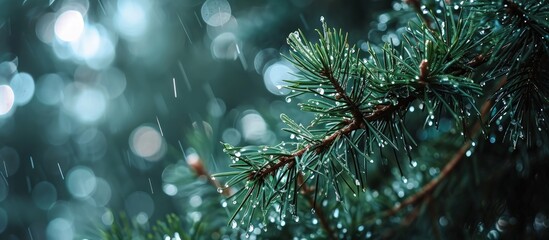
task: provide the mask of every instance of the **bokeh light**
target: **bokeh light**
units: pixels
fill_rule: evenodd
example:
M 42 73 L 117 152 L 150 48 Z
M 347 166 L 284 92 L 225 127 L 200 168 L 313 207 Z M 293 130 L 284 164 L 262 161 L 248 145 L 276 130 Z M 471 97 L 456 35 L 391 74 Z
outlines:
M 145 0 L 120 0 L 117 4 L 117 12 L 114 18 L 114 23 L 118 30 L 120 34 L 128 40 L 134 40 L 138 39 L 146 32 L 148 25 L 148 13 L 147 13 L 150 3 Z
M 71 42 L 77 40 L 81 35 L 84 31 L 84 20 L 82 15 L 80 12 L 73 10 L 69 10 L 60 14 L 57 18 L 54 27 L 54 31 L 56 36 L 59 40 L 67 42 Z
M 110 184 L 104 179 L 102 178 L 96 178 L 96 188 L 92 196 L 92 197 L 95 201 L 96 206 L 100 206 L 102 207 L 107 206 L 107 205 L 111 199 L 112 195 L 112 192 Z
M 71 113 L 79 120 L 84 123 L 92 123 L 96 121 L 102 117 L 106 109 L 107 105 L 106 97 L 104 93 L 99 89 L 89 86 L 81 85 L 83 84 L 74 83 L 68 85 L 65 89 L 64 95 L 67 97 L 64 100 L 64 105 L 67 110 Z
M 47 234 L 47 239 L 66 240 L 70 240 L 74 239 L 74 227 L 72 223 L 66 219 L 62 218 L 56 218 L 49 222 L 46 232 Z
M 34 202 L 37 207 L 43 210 L 48 210 L 57 200 L 57 191 L 55 187 L 52 183 L 46 181 L 42 181 L 35 185 L 32 191 L 32 198 Z
M 247 141 L 251 143 L 255 143 L 260 144 L 269 142 L 269 138 L 273 136 L 269 133 L 267 124 L 262 116 L 254 110 L 248 110 L 243 112 L 243 116 L 240 120 L 240 125 L 243 138 Z
M 46 74 L 39 78 L 37 85 L 36 96 L 38 100 L 42 103 L 46 105 L 57 105 L 62 101 L 64 96 L 63 91 L 64 87 L 65 87 L 63 79 L 57 74 Z
M 297 70 L 289 66 L 290 65 L 283 61 L 278 61 L 267 67 L 263 75 L 265 87 L 266 87 L 268 91 L 276 95 L 284 95 L 289 93 L 289 90 L 283 87 L 289 85 L 285 80 L 295 80 L 296 78 L 295 74 L 297 73 Z
M 140 126 L 133 131 L 130 136 L 129 140 L 129 144 L 132 152 L 138 156 L 150 161 L 156 161 L 160 159 L 164 154 L 166 150 L 164 140 L 163 138 L 157 130 L 149 126 Z
M 116 68 L 109 68 L 99 73 L 98 78 L 98 84 L 102 86 L 107 91 L 109 99 L 117 98 L 125 91 L 127 84 L 126 76 L 123 72 Z
M 233 33 L 226 32 L 219 35 L 212 41 L 211 46 L 211 52 L 214 58 L 220 59 L 231 60 L 236 60 L 238 56 L 238 52 L 237 39 Z
M 4 146 L 0 148 L 0 164 L 3 164 L 2 168 L 3 168 L 4 173 L 8 175 L 6 177 L 14 175 L 18 170 L 20 165 L 20 157 L 18 153 L 14 148 L 8 146 Z
M 35 91 L 35 85 L 33 77 L 30 74 L 22 72 L 14 75 L 11 80 L 10 85 L 14 93 L 15 98 L 14 103 L 20 106 L 27 104 L 33 96 Z
M 81 198 L 79 199 L 88 198 L 94 192 L 97 186 L 97 180 L 94 173 L 90 168 L 80 166 L 76 166 L 68 172 L 66 181 L 67 187 L 70 193 L 76 198 Z
M 14 93 L 12 89 L 9 85 L 0 85 L 0 116 L 7 114 L 11 110 L 13 106 L 15 101 L 15 97 Z
M 224 24 L 230 20 L 231 16 L 231 8 L 229 3 L 225 0 L 206 0 L 202 6 L 201 10 L 201 14 L 203 19 L 208 25 L 216 27 Z

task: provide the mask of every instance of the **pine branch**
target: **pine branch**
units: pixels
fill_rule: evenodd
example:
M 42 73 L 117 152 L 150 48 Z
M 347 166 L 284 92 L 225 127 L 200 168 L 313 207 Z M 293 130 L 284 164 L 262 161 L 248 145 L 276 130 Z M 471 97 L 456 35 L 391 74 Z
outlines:
M 415 205 L 420 203 L 431 196 L 432 192 L 437 188 L 439 184 L 449 176 L 453 172 L 464 157 L 465 153 L 470 149 L 473 141 L 480 132 L 482 124 L 488 116 L 490 110 L 494 103 L 494 99 L 487 99 L 483 104 L 481 108 L 481 116 L 475 123 L 470 133 L 469 139 L 465 141 L 458 151 L 455 152 L 438 176 L 423 186 L 421 190 L 397 204 L 391 209 L 383 213 L 382 216 L 387 217 L 394 215 L 409 205 Z M 499 89 L 508 82 L 503 78 L 498 84 L 495 89 Z
M 348 135 L 352 132 L 365 127 L 360 122 L 367 121 L 371 122 L 380 120 L 400 109 L 407 106 L 417 98 L 413 96 L 409 96 L 403 99 L 402 99 L 395 105 L 376 105 L 373 112 L 364 113 L 360 112 L 358 116 L 360 116 L 360 120 L 345 121 L 348 122 L 343 128 L 326 137 L 323 141 L 318 144 L 310 144 L 288 156 L 282 156 L 276 164 L 266 167 L 259 171 L 252 173 L 249 177 L 250 180 L 257 180 L 262 179 L 287 165 L 294 166 L 296 158 L 299 158 L 309 150 L 314 148 L 316 154 L 320 154 L 331 146 L 337 138 L 338 139 L 344 135 Z
M 482 93 L 480 86 L 468 77 L 474 69 L 485 61 L 484 57 L 475 56 L 467 51 L 472 51 L 484 40 L 472 41 L 475 31 L 468 21 L 455 20 L 449 6 L 443 19 L 436 19 L 435 31 L 413 22 L 404 38 L 405 46 L 400 53 L 391 45 L 386 45 L 378 51 L 369 48 L 370 58 L 360 60 L 353 47 L 349 47 L 346 34 L 328 28 L 324 21 L 318 44 L 309 42 L 301 32 L 291 33 L 288 39 L 291 49 L 289 60 L 300 70 L 302 79 L 289 81 L 293 96 L 308 94 L 314 96 L 309 105 L 302 105 L 303 110 L 317 113 L 317 119 L 307 128 L 283 115 L 281 120 L 290 127 L 285 130 L 297 137 L 296 150 L 287 151 L 284 143 L 273 147 L 235 147 L 225 144 L 225 150 L 233 158 L 233 167 L 243 170 L 217 175 L 222 176 L 234 176 L 227 182 L 229 186 L 242 182 L 245 186 L 230 197 L 241 201 L 230 222 L 242 211 L 244 216 L 251 218 L 258 205 L 264 213 L 276 202 L 281 202 L 282 208 L 276 204 L 276 211 L 286 211 L 288 204 L 293 215 L 299 192 L 311 205 L 311 196 L 302 189 L 313 190 L 315 194 L 312 200 L 312 208 L 316 209 L 315 202 L 317 193 L 321 190 L 327 194 L 328 189 L 310 188 L 306 182 L 313 177 L 322 178 L 327 188 L 329 183 L 333 184 L 337 200 L 341 198 L 340 185 L 346 186 L 355 193 L 352 181 L 356 182 L 356 189 L 365 188 L 363 174 L 366 168 L 365 163 L 359 163 L 359 158 L 370 159 L 369 154 L 376 142 L 381 151 L 384 146 L 390 146 L 397 157 L 403 143 L 409 156 L 408 141 L 415 143 L 404 123 L 404 117 L 410 104 L 417 99 L 424 104 L 429 114 L 428 121 L 436 121 L 434 114 L 438 111 L 440 119 L 442 110 L 449 112 L 456 121 L 465 121 L 467 111 L 465 105 L 474 103 L 474 98 Z M 320 214 L 319 219 L 327 235 L 333 235 L 327 219 Z M 460 70 L 460 74 L 456 74 L 456 69 Z M 357 145 L 364 145 L 363 149 Z

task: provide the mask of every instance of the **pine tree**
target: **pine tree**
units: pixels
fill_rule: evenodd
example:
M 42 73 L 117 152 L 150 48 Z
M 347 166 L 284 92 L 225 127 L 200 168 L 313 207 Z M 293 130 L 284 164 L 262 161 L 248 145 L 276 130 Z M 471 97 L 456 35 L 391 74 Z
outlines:
M 208 136 L 217 130 L 202 124 L 195 125 L 196 133 L 187 137 L 197 151 L 186 155 L 187 162 L 176 164 L 166 172 L 167 183 L 193 182 L 188 189 L 218 189 L 203 193 L 209 200 L 195 210 L 207 216 L 197 223 L 171 215 L 147 231 L 137 226 L 133 227 L 123 215 L 114 227 L 104 232 L 104 239 L 123 239 L 131 235 L 142 235 L 149 239 L 161 238 L 186 239 L 218 237 L 242 238 L 347 239 L 541 239 L 548 238 L 549 167 L 548 126 L 546 121 L 549 95 L 549 5 L 547 0 L 484 0 L 464 2 L 406 0 L 405 11 L 396 12 L 391 26 L 401 27 L 398 38 L 382 42 L 372 38 L 367 46 L 354 46 L 345 31 L 329 27 L 328 20 L 321 18 L 320 29 L 315 33 L 299 31 L 290 33 L 287 39 L 290 51 L 282 54 L 299 70 L 295 80 L 288 80 L 285 87 L 291 91 L 285 102 L 299 105 L 300 116 L 280 115 L 288 139 L 276 145 L 234 146 L 224 143 L 223 149 L 232 163 L 230 171 L 210 174 L 204 159 L 216 146 Z M 218 220 L 227 213 L 228 219 Z
M 298 98 L 301 111 L 315 115 L 310 123 L 299 123 L 283 113 L 280 117 L 292 139 L 274 146 L 223 146 L 233 163 L 234 172 L 218 173 L 216 177 L 228 177 L 224 189 L 237 189 L 228 201 L 235 203 L 229 225 L 251 231 L 258 227 L 267 230 L 269 225 L 284 227 L 287 222 L 293 222 L 291 235 L 332 239 L 387 238 L 499 238 L 547 238 L 546 223 L 548 195 L 546 181 L 548 176 L 546 122 L 549 92 L 549 76 L 546 66 L 549 55 L 549 6 L 546 1 L 476 1 L 455 3 L 436 0 L 425 6 L 420 1 L 408 0 L 408 4 L 417 12 L 418 18 L 410 21 L 399 45 L 389 42 L 381 46 L 369 45 L 366 55 L 350 43 L 344 31 L 330 28 L 324 18 L 316 40 L 307 40 L 308 34 L 299 31 L 289 34 L 288 41 L 291 51 L 285 56 L 300 71 L 296 80 L 288 81 L 288 102 Z M 426 128 L 425 136 L 418 138 L 413 132 L 419 128 Z

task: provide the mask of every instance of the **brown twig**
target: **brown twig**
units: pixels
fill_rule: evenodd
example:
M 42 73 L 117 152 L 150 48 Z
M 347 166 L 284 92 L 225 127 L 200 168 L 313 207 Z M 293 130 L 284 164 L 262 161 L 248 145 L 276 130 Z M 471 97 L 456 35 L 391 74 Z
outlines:
M 199 154 L 189 154 L 186 159 L 187 163 L 192 170 L 200 177 L 205 177 L 209 183 L 218 189 L 222 189 L 222 190 L 221 194 L 227 197 L 233 195 L 233 190 L 230 188 L 226 188 L 222 187 L 222 184 L 216 179 L 212 177 L 205 167 L 202 160 L 198 155 Z

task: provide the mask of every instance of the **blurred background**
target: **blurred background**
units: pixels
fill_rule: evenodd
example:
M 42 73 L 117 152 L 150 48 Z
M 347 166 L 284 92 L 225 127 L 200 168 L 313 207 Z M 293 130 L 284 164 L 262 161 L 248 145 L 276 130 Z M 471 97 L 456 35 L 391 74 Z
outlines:
M 99 230 L 109 228 L 118 214 L 123 211 L 134 222 L 144 225 L 162 218 L 168 213 L 175 212 L 194 221 L 204 220 L 204 209 L 214 211 L 227 203 L 220 202 L 215 187 L 196 183 L 197 174 L 187 166 L 198 161 L 211 173 L 226 170 L 229 160 L 221 150 L 221 141 L 236 145 L 277 143 L 289 136 L 279 130 L 282 126 L 278 118 L 281 112 L 298 117 L 295 102 L 285 98 L 284 79 L 292 79 L 295 71 L 280 55 L 287 52 L 286 35 L 299 29 L 313 37 L 322 15 L 331 26 L 350 31 L 350 40 L 365 50 L 367 38 L 398 43 L 396 32 L 387 31 L 390 16 L 377 14 L 388 9 L 398 10 L 404 7 L 400 1 L 362 0 L 347 1 L 325 0 L 163 0 L 0 0 L 0 191 L 0 239 L 53 239 L 100 238 Z M 211 217 L 226 225 L 226 211 L 221 211 L 221 216 Z M 213 191 L 215 200 L 206 198 L 202 191 Z

